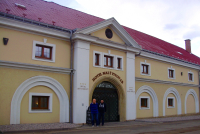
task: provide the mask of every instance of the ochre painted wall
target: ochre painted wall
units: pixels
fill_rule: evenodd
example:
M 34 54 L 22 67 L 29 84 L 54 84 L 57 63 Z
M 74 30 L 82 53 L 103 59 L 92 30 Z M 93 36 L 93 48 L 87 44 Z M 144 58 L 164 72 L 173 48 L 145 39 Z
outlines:
M 168 108 L 167 105 L 168 107 L 168 101 L 167 103 L 168 99 L 166 98 L 165 105 L 165 114 L 166 116 L 177 115 L 177 101 L 175 96 L 173 95 L 175 94 L 170 94 L 172 93 L 168 94 L 168 96 L 166 97 L 174 97 L 175 105 L 175 107 L 171 108 L 173 107 Z
M 194 113 L 195 113 L 195 101 L 193 95 L 189 94 L 191 95 L 188 95 L 186 105 L 187 110 L 187 114 Z
M 94 45 L 90 45 L 90 63 L 89 69 L 90 67 L 89 76 L 89 86 L 90 98 L 89 102 L 91 103 L 91 101 L 93 93 L 94 90 L 97 85 L 104 81 L 109 81 L 115 85 L 118 90 L 119 104 L 120 121 L 121 121 L 125 120 L 126 116 L 126 100 L 125 96 L 126 82 L 126 54 L 125 52 L 112 49 L 102 47 Z M 119 70 L 104 68 L 94 67 L 93 64 L 93 51 L 103 52 L 104 53 L 108 53 L 108 50 L 110 50 L 110 53 L 114 55 L 122 56 L 123 58 L 123 71 Z M 94 81 L 92 80 L 96 75 L 100 73 L 104 72 L 106 71 L 110 71 L 118 75 L 123 80 L 123 84 L 115 77 L 111 75 L 104 75 L 100 77 L 99 77 Z
M 59 100 L 57 96 L 53 90 L 47 87 L 43 86 L 37 86 L 28 90 L 24 96 L 21 102 L 20 113 L 20 124 L 29 123 L 50 123 L 59 122 L 60 120 L 60 105 Z M 52 93 L 52 113 L 29 113 L 29 93 Z
M 100 30 L 96 31 L 92 33 L 91 32 L 91 36 L 93 36 L 101 38 L 107 40 L 113 41 L 118 43 L 125 44 L 125 43 L 112 29 L 108 27 L 104 28 Z M 106 37 L 105 32 L 107 28 L 111 29 L 113 33 L 113 37 L 110 39 Z
M 144 92 L 146 93 L 141 93 L 137 100 L 137 101 L 136 105 L 137 103 L 136 107 L 137 111 L 136 114 L 136 118 L 142 118 L 153 117 L 153 102 L 151 97 L 148 93 Z M 150 101 L 150 109 L 140 109 L 140 98 L 141 96 L 145 97 L 149 97 Z
M 3 28 L 0 28 L 0 38 L 3 39 L 3 37 L 9 38 L 8 44 L 7 45 L 3 45 L 3 41 L 0 41 L 0 60 L 17 62 L 33 64 L 45 65 L 50 66 L 61 67 L 66 68 L 70 68 L 70 43 L 67 41 L 51 38 L 44 36 L 27 33 L 19 31 L 12 30 Z M 47 43 L 54 44 L 56 45 L 56 49 L 55 62 L 45 62 L 36 60 L 32 60 L 33 41 L 35 40 L 36 41 L 43 42 L 44 40 L 42 39 L 46 38 L 47 39 Z
M 0 102 L 4 102 L 0 105 L 0 125 L 3 125 L 10 124 L 10 111 L 11 101 L 15 91 L 20 85 L 23 82 L 29 78 L 40 75 L 47 76 L 52 78 L 56 80 L 63 86 L 67 93 L 68 97 L 69 98 L 70 98 L 69 93 L 70 95 L 70 75 L 66 74 L 53 73 L 47 72 L 34 71 L 28 70 L 15 69 L 7 68 L 1 68 L 0 66 L 0 93 L 1 97 L 0 98 Z
M 197 87 L 192 87 L 182 86 L 174 85 L 162 84 L 154 83 L 140 82 L 136 81 L 136 93 L 137 91 L 140 87 L 145 86 L 143 85 L 149 86 L 154 90 L 157 96 L 158 100 L 158 106 L 159 112 L 159 116 L 163 116 L 163 98 L 165 93 L 168 88 L 172 87 L 176 89 L 179 93 L 181 100 L 181 110 L 183 115 L 185 112 L 185 96 L 188 90 L 190 89 L 194 89 L 198 97 L 199 92 L 199 88 Z M 139 111 L 140 112 L 138 108 L 137 109 L 136 108 L 138 114 Z M 177 102 L 175 105 L 177 109 Z M 169 111 L 166 111 L 166 107 L 165 110 L 165 112 L 167 112 Z
M 183 83 L 195 84 L 199 84 L 198 81 L 198 70 L 196 70 L 188 68 L 175 65 L 167 63 L 161 62 L 155 60 L 147 59 L 140 57 L 136 57 L 135 62 L 135 73 L 136 77 L 152 79 L 168 81 L 178 82 Z M 146 59 L 146 63 L 150 63 L 151 65 L 151 76 L 147 76 L 143 75 L 140 74 L 140 62 L 145 62 Z M 169 79 L 168 76 L 168 68 L 170 68 L 172 66 L 175 70 L 175 79 Z M 191 70 L 193 72 L 194 76 L 194 82 L 189 82 L 188 79 L 188 72 Z M 183 72 L 183 74 L 181 77 L 181 72 Z

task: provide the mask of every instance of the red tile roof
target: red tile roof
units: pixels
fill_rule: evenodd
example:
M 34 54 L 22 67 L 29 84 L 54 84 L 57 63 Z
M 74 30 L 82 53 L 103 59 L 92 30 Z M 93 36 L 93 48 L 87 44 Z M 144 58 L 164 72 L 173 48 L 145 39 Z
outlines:
M 54 24 L 54 25 L 69 29 L 82 28 L 95 24 L 99 22 L 104 21 L 104 19 L 87 14 L 73 9 L 56 4 L 52 2 L 48 2 L 41 0 L 1 0 L 0 3 L 0 11 L 3 12 L 14 15 L 27 18 L 32 20 L 39 21 L 50 24 Z M 194 63 L 200 65 L 200 58 L 194 55 L 189 53 L 185 50 L 179 47 L 172 44 L 159 39 L 141 32 L 123 26 L 124 28 L 132 37 L 138 44 L 142 46 L 143 49 L 151 51 L 176 58 L 186 61 Z M 14 3 L 17 3 L 25 6 L 26 8 L 27 9 L 17 7 Z

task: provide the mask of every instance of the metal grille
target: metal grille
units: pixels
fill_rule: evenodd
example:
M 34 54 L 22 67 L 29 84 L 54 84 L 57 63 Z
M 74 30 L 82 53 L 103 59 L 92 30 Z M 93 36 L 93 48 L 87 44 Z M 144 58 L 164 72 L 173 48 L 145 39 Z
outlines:
M 118 96 L 116 88 L 110 83 L 108 82 L 103 82 L 101 83 L 96 87 L 94 91 L 92 99 L 93 98 L 95 98 L 97 101 L 97 103 L 100 103 L 100 100 L 103 99 L 107 106 L 107 112 L 105 114 L 105 121 L 110 122 L 115 121 L 119 121 L 118 108 Z

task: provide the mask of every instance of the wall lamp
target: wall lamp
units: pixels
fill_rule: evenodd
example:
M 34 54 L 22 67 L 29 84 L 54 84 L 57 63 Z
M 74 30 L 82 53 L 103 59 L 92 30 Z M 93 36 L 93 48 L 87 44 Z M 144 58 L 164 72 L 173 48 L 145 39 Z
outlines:
M 4 45 L 7 45 L 9 39 L 7 38 L 3 38 L 3 41 Z

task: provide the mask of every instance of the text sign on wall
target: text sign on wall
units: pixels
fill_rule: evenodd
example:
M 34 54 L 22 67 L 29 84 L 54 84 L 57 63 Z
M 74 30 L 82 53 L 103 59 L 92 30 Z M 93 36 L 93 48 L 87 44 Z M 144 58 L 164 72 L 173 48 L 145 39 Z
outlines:
M 123 81 L 120 77 L 120 76 L 115 73 L 111 71 L 104 71 L 106 72 L 98 73 L 93 79 L 92 78 L 93 82 L 98 78 L 105 75 L 111 75 L 117 78 L 118 80 L 119 78 L 119 80 L 123 85 Z

